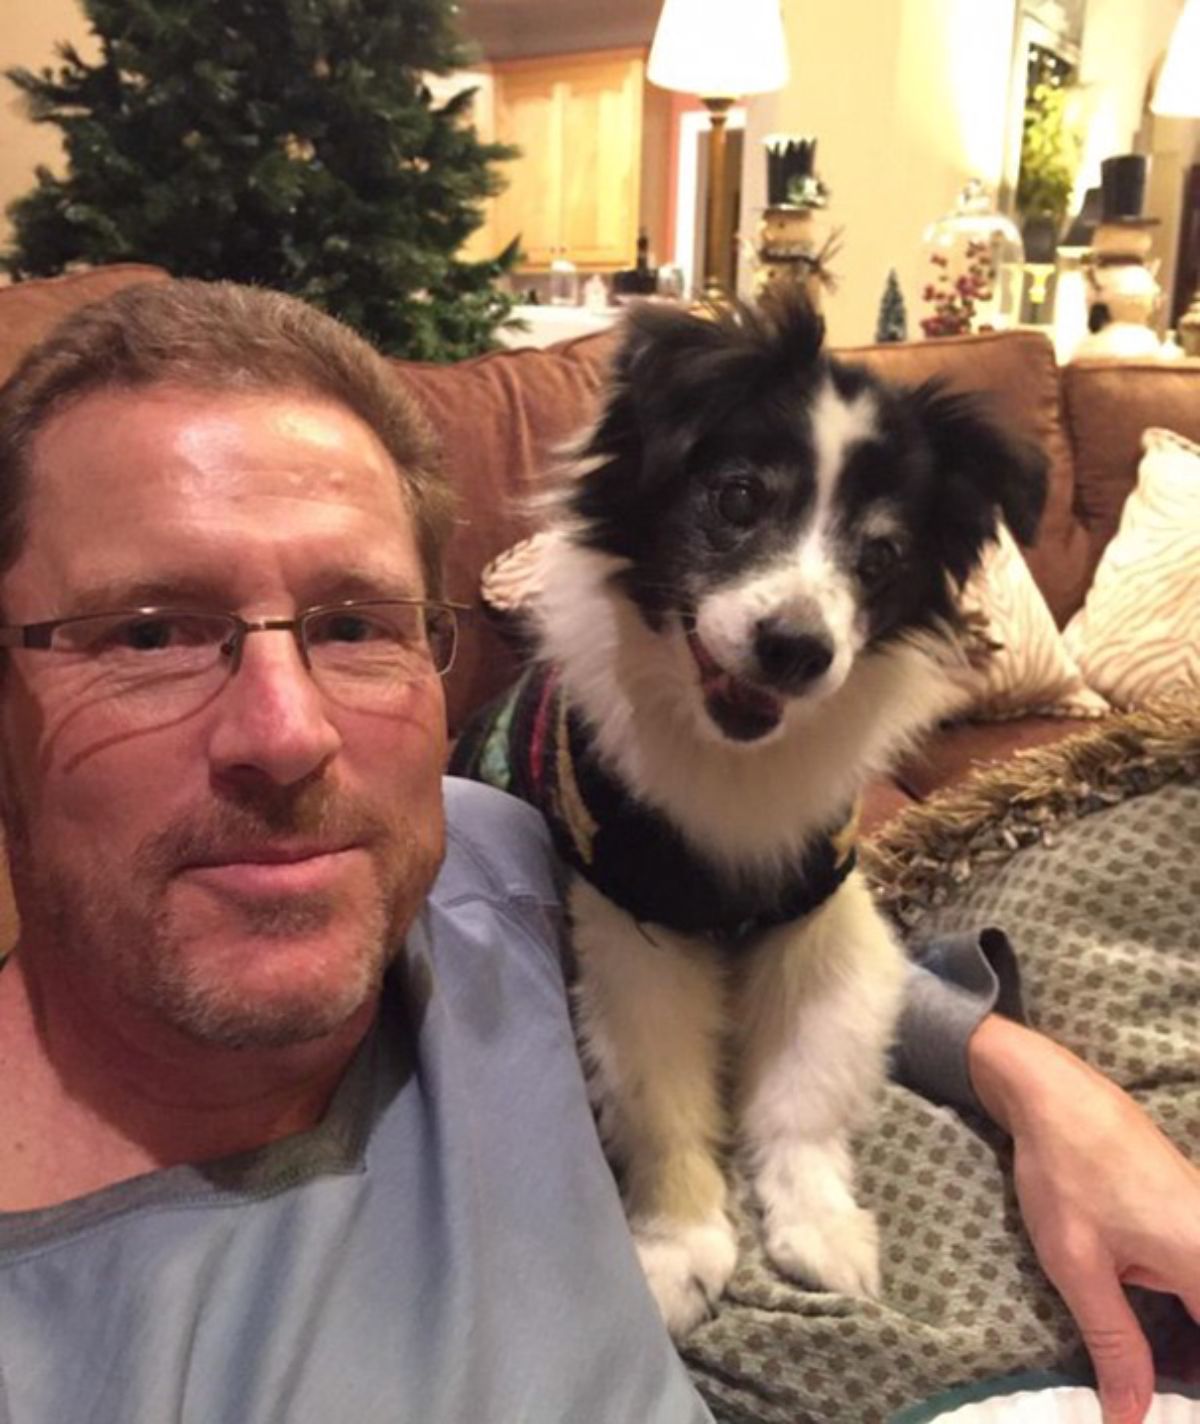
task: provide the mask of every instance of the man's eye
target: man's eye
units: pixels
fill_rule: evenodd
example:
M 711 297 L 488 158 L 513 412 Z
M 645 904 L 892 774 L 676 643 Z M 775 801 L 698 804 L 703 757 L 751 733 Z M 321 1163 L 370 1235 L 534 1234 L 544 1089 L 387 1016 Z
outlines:
M 382 635 L 382 631 L 375 621 L 358 614 L 339 614 L 320 624 L 315 631 L 319 640 L 328 642 L 351 643 L 361 643 Z
M 150 619 L 119 625 L 110 638 L 109 642 L 134 651 L 155 651 L 171 646 L 176 640 L 173 622 L 165 619 Z
M 209 645 L 222 640 L 224 625 L 202 617 L 172 615 L 127 619 L 108 627 L 101 640 L 101 646 L 115 651 L 152 652 Z
M 877 584 L 894 571 L 901 559 L 901 552 L 897 544 L 888 538 L 878 537 L 866 540 L 860 551 L 857 566 L 859 576 L 868 586 Z
M 313 620 L 307 630 L 308 644 L 340 645 L 361 644 L 381 641 L 391 643 L 411 641 L 412 632 L 408 625 L 416 625 L 416 619 L 382 610 L 367 612 L 356 610 L 332 611 Z
M 718 514 L 728 523 L 740 528 L 750 527 L 758 520 L 766 504 L 766 491 L 761 481 L 747 476 L 738 476 L 724 482 L 716 492 L 715 504 Z

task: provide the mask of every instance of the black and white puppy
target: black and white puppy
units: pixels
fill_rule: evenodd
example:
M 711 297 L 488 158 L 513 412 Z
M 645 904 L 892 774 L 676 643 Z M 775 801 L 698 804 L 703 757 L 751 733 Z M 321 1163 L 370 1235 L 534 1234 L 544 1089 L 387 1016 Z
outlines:
M 875 1222 L 854 1200 L 850 1136 L 868 1114 L 883 1076 L 904 982 L 903 954 L 854 868 L 849 823 L 861 788 L 961 697 L 963 630 L 954 598 L 1004 517 L 1020 540 L 1032 538 L 1044 496 L 1044 462 L 1014 446 L 967 401 L 930 387 L 903 391 L 823 354 L 821 321 L 797 301 L 711 320 L 648 305 L 629 316 L 600 419 L 581 443 L 551 533 L 543 540 L 536 611 L 539 660 L 512 695 L 493 706 L 460 744 L 457 765 L 539 803 L 573 872 L 569 893 L 578 1030 L 601 1132 L 619 1176 L 641 1259 L 671 1332 L 680 1336 L 703 1318 L 736 1265 L 723 1161 L 735 1149 L 754 1187 L 768 1255 L 788 1275 L 830 1290 L 871 1296 L 881 1286 Z

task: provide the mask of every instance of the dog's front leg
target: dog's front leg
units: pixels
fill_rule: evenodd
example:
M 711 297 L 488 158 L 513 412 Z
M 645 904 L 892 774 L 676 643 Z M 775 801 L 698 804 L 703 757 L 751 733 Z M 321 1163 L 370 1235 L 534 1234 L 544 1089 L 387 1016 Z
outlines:
M 720 1100 L 721 1047 L 724 1030 L 724 984 L 720 965 L 713 947 L 657 926 L 645 928 L 578 878 L 569 893 L 573 943 L 578 961 L 575 997 L 577 1031 L 603 1144 L 620 1176 L 627 1213 L 647 1279 L 673 1336 L 679 1337 L 699 1323 L 723 1289 L 736 1263 L 736 1238 L 725 1209 L 726 1187 L 719 1155 L 723 1133 Z
M 877 1232 L 873 1217 L 854 1202 L 850 1134 L 866 1120 L 883 1080 L 888 1048 L 899 1012 L 904 972 L 902 953 L 859 877 L 852 875 L 827 903 L 802 921 L 770 932 L 756 949 L 739 987 L 738 1133 L 762 1213 L 766 1253 L 785 1274 L 821 1287 L 853 1295 L 877 1295 L 880 1288 Z

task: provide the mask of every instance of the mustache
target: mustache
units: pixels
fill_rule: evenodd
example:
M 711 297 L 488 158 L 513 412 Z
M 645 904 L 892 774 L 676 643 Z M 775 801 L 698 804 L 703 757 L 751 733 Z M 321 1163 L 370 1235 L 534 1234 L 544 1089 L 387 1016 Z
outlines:
M 337 792 L 319 784 L 296 788 L 274 788 L 208 804 L 151 833 L 142 843 L 135 858 L 141 872 L 163 876 L 189 864 L 216 862 L 228 857 L 252 855 L 256 851 L 267 852 L 282 842 L 304 841 L 330 847 L 375 844 L 395 835 L 398 823 L 385 817 L 359 797 Z

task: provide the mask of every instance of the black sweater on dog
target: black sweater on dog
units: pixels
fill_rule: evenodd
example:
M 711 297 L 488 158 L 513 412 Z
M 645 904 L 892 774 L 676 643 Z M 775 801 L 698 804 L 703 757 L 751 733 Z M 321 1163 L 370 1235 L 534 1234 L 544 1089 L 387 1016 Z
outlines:
M 602 763 L 587 723 L 568 704 L 554 669 L 539 664 L 473 718 L 454 750 L 449 769 L 455 774 L 488 783 L 532 803 L 546 818 L 559 855 L 600 892 L 636 919 L 734 944 L 775 926 L 803 917 L 829 898 L 855 866 L 855 852 L 850 839 L 851 817 L 811 840 L 785 877 L 758 882 L 748 876 L 733 877 L 689 843 L 662 813 L 635 798 Z

